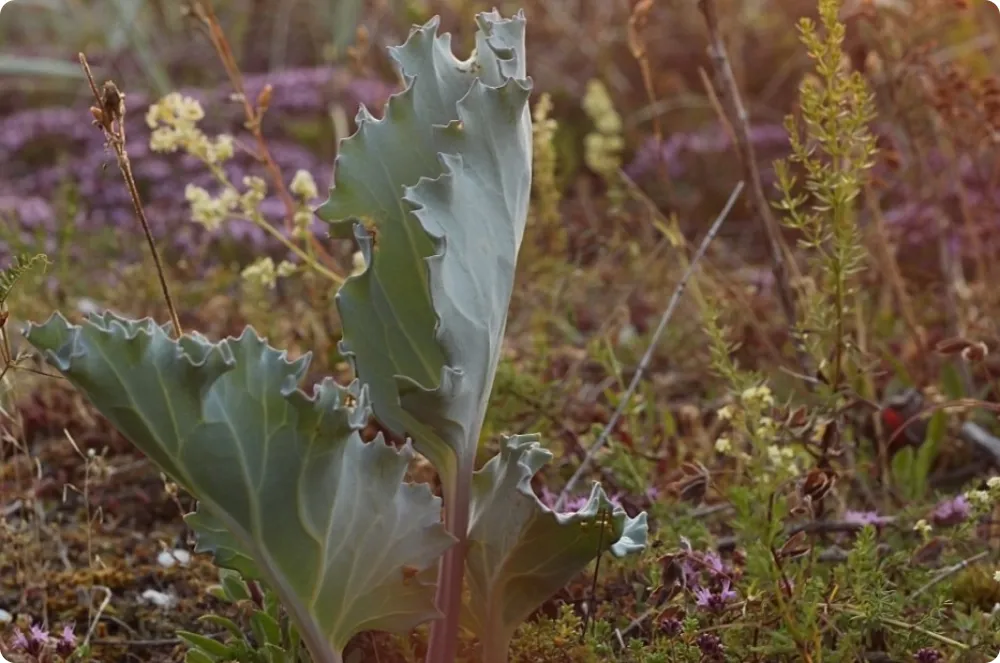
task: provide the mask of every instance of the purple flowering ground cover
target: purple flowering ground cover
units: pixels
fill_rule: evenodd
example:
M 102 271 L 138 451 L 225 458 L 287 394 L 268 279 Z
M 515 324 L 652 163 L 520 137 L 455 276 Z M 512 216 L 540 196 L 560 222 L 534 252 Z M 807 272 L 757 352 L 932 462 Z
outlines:
M 997 259 L 1000 249 L 1000 90 L 996 12 L 956 0 L 893 2 L 766 0 L 730 12 L 720 24 L 747 125 L 731 109 L 732 91 L 708 50 L 712 34 L 696 3 L 524 0 L 535 125 L 535 190 L 498 374 L 483 435 L 484 456 L 508 433 L 538 432 L 556 459 L 532 480 L 537 496 L 549 508 L 608 426 L 607 442 L 562 508 L 571 511 L 586 503 L 587 480 L 601 481 L 615 506 L 649 514 L 651 546 L 635 560 L 602 560 L 547 601 L 519 631 L 509 657 L 516 662 L 598 662 L 987 661 L 1000 652 L 1000 460 Z M 149 2 L 125 23 L 102 17 L 96 35 L 14 2 L 0 25 L 0 269 L 22 254 L 46 253 L 50 264 L 0 288 L 0 651 L 10 661 L 183 661 L 187 652 L 178 630 L 223 640 L 225 630 L 200 618 L 215 613 L 246 625 L 256 597 L 229 606 L 212 595 L 218 572 L 206 555 L 195 554 L 182 518 L 194 501 L 159 473 L 78 394 L 32 359 L 4 369 L 26 347 L 16 329 L 59 308 L 73 316 L 100 309 L 169 319 L 151 257 L 113 151 L 93 121 L 86 82 L 6 72 L 21 57 L 75 64 L 76 49 L 85 48 L 99 81 L 113 76 L 125 92 L 127 148 L 138 191 L 184 326 L 215 338 L 238 334 L 248 323 L 292 355 L 315 354 L 305 388 L 326 376 L 349 379 L 329 284 L 307 270 L 250 288 L 263 258 L 306 269 L 284 241 L 301 239 L 283 225 L 288 211 L 245 123 L 245 112 L 204 34 L 170 3 Z M 262 132 L 284 184 L 319 204 L 332 179 L 337 146 L 362 103 L 376 115 L 399 84 L 389 72 L 383 46 L 403 41 L 411 24 L 438 14 L 459 50 L 471 48 L 470 14 L 492 6 L 483 2 L 368 3 L 351 49 L 333 47 L 330 9 L 315 2 L 248 0 L 218 7 L 252 101 L 271 85 Z M 197 222 L 189 187 L 218 192 L 217 174 L 190 153 L 157 151 L 147 115 L 163 78 L 205 111 L 199 127 L 207 136 L 233 135 L 233 155 L 218 167 L 233 184 L 261 177 L 269 186 L 255 208 L 284 238 L 280 241 L 239 210 L 217 227 Z M 419 661 L 428 636 L 425 627 L 403 637 L 364 633 L 350 646 L 360 661 Z M 698 244 L 740 180 L 746 185 L 661 336 L 654 331 Z M 824 232 L 810 245 L 808 219 L 796 227 L 782 211 L 783 158 L 814 156 L 813 171 L 792 160 L 795 185 Z M 344 275 L 352 269 L 354 242 L 328 238 L 319 220 L 307 213 L 305 227 Z M 844 40 L 802 40 L 800 18 L 820 22 L 817 7 L 834 8 Z M 786 271 L 776 270 L 764 221 L 770 213 L 781 226 Z M 440 488 L 427 462 L 414 462 L 408 478 Z M 861 105 L 859 89 L 868 90 L 873 116 L 849 125 Z M 802 131 L 798 152 L 784 121 L 790 115 Z M 795 325 L 782 296 L 794 289 Z M 841 67 L 823 79 L 824 56 Z M 382 430 L 373 419 L 366 440 Z
M 58 228 L 68 224 L 83 235 L 108 231 L 135 238 L 135 251 L 128 257 L 134 260 L 141 256 L 140 232 L 127 191 L 119 183 L 113 155 L 104 148 L 104 137 L 81 115 L 79 107 L 30 108 L 0 118 L 0 159 L 5 164 L 3 180 L 0 184 L 0 211 L 9 226 L 4 230 L 15 238 L 0 244 L 0 252 L 11 253 L 11 245 L 18 240 L 29 246 L 40 233 L 45 239 L 40 248 L 52 253 Z M 147 95 L 126 93 L 130 155 L 153 231 L 166 250 L 182 255 L 194 252 L 204 242 L 218 239 L 222 234 L 252 254 L 275 249 L 275 243 L 248 220 L 234 220 L 223 232 L 205 233 L 189 221 L 189 213 L 182 193 L 187 183 L 211 187 L 213 178 L 196 159 L 187 155 L 152 153 L 149 148 L 150 129 L 143 120 L 151 100 Z M 266 83 L 272 85 L 274 101 L 268 113 L 267 131 L 275 137 L 270 149 L 276 162 L 286 173 L 304 169 L 312 173 L 318 182 L 330 183 L 333 163 L 309 148 L 309 141 L 295 140 L 288 132 L 296 123 L 307 129 L 320 123 L 334 105 L 342 106 L 351 117 L 361 103 L 377 110 L 393 90 L 391 83 L 352 79 L 343 69 L 326 68 L 288 70 L 275 76 L 257 76 L 246 80 L 247 96 L 255 97 Z M 231 89 L 180 90 L 212 110 L 211 122 L 219 133 L 240 128 L 242 108 L 229 101 Z M 240 182 L 245 175 L 262 174 L 260 164 L 245 151 L 226 167 L 231 181 Z M 70 186 L 81 204 L 68 219 L 56 203 L 63 188 Z M 264 201 L 262 210 L 272 219 L 281 219 L 282 205 L 273 195 Z

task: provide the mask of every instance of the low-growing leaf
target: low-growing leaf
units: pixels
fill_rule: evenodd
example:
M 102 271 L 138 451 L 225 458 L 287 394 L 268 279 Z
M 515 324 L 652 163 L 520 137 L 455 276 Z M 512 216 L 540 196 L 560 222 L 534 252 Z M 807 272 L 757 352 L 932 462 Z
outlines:
M 225 659 L 232 658 L 235 650 L 230 646 L 208 637 L 198 634 L 181 630 L 176 631 L 177 636 L 192 646 L 205 652 L 213 657 Z
M 253 629 L 254 635 L 260 643 L 264 644 L 268 643 L 280 646 L 282 639 L 280 625 L 271 616 L 261 612 L 255 612 L 251 618 L 251 625 Z
M 192 649 L 187 651 L 185 658 L 185 663 L 215 663 L 217 659 L 214 658 L 205 652 L 198 649 Z
M 249 600 L 251 597 L 248 587 L 238 571 L 227 565 L 221 565 L 220 574 L 220 581 L 226 598 L 231 602 L 235 602 Z M 204 525 L 199 525 L 199 536 L 203 538 L 206 536 L 205 532 L 200 528 Z M 189 524 L 194 516 L 194 514 L 188 516 Z M 255 572 L 251 564 L 250 568 Z
M 226 592 L 222 585 L 214 585 L 208 588 L 207 593 L 218 600 L 231 603 L 232 601 Z
M 209 613 L 198 618 L 198 622 L 204 622 L 222 628 L 232 635 L 235 639 L 242 640 L 245 638 L 242 628 L 232 620 L 220 615 Z
M 504 439 L 500 453 L 474 474 L 466 576 L 470 592 L 464 616 L 468 627 L 479 635 L 484 647 L 494 651 L 506 651 L 515 628 L 600 554 L 609 550 L 616 558 L 645 548 L 647 534 L 645 512 L 631 519 L 621 507 L 612 504 L 600 486 L 594 485 L 588 502 L 576 513 L 556 513 L 540 502 L 530 484 L 531 478 L 552 459 L 552 454 L 539 446 L 536 435 L 522 435 Z
M 362 630 L 404 631 L 439 615 L 432 602 L 437 559 L 454 542 L 440 524 L 440 502 L 426 486 L 402 483 L 411 450 L 396 451 L 380 438 L 366 445 L 358 433 L 369 415 L 367 391 L 356 384 L 346 389 L 327 379 L 309 397 L 297 387 L 308 365 L 309 355 L 292 362 L 247 328 L 241 336 L 214 343 L 195 333 L 174 341 L 151 320 L 130 321 L 111 314 L 93 316 L 77 327 L 56 313 L 43 326 L 30 325 L 25 335 L 122 433 L 200 501 L 198 514 L 189 520 L 200 534 L 199 548 L 218 552 L 220 563 L 250 560 L 296 620 L 312 652 L 333 661 L 354 634 Z
M 224 523 L 199 505 L 196 511 L 185 516 L 185 521 L 197 534 L 196 552 L 212 552 L 216 563 L 221 567 L 236 572 L 223 579 L 223 587 L 230 601 L 250 600 L 251 596 L 244 580 L 262 580 L 263 576 L 258 570 L 251 556 L 243 552 L 241 545 L 229 531 Z

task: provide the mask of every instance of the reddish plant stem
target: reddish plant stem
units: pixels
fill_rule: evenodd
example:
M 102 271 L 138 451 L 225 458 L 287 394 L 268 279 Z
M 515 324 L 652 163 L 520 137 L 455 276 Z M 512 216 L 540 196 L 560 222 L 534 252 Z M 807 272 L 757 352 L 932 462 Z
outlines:
M 462 592 L 464 580 L 465 563 L 468 547 L 468 532 L 470 513 L 471 483 L 474 458 L 460 459 L 454 485 L 442 487 L 446 510 L 445 521 L 446 531 L 458 541 L 446 551 L 441 563 L 435 604 L 444 616 L 433 623 L 430 636 L 427 663 L 453 663 L 457 654 L 459 625 L 462 606 Z

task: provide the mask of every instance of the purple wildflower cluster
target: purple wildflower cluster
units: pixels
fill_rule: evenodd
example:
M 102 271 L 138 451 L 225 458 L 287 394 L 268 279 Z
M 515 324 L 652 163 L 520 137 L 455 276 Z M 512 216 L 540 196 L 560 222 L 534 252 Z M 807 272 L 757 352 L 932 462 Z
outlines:
M 916 663 L 937 663 L 944 658 L 943 654 L 939 651 L 933 648 L 922 648 L 916 652 L 914 659 L 915 659 Z
M 703 130 L 675 134 L 658 144 L 655 138 L 650 138 L 640 146 L 632 160 L 625 168 L 626 175 L 634 179 L 640 179 L 649 174 L 656 174 L 661 165 L 671 178 L 680 178 L 690 174 L 695 167 L 695 158 L 725 155 L 735 149 L 729 134 L 721 125 L 715 124 Z M 778 157 L 788 150 L 788 135 L 782 124 L 765 124 L 751 127 L 750 138 L 758 151 Z M 773 169 L 761 170 L 765 186 L 774 183 Z
M 862 511 L 846 510 L 843 515 L 843 520 L 848 523 L 852 523 L 860 526 L 871 525 L 880 528 L 892 522 L 892 518 L 879 515 L 876 511 Z
M 958 524 L 964 521 L 971 515 L 972 509 L 971 505 L 964 494 L 961 494 L 956 497 L 946 500 L 938 504 L 930 514 L 930 519 L 933 525 L 940 527 L 950 526 Z
M 704 660 L 709 661 L 720 661 L 724 659 L 725 649 L 720 637 L 711 633 L 703 633 L 696 639 L 695 643 L 701 652 Z
M 64 626 L 58 637 L 52 635 L 40 625 L 32 624 L 26 633 L 17 628 L 11 641 L 11 646 L 15 651 L 19 651 L 38 659 L 47 651 L 53 651 L 60 656 L 68 658 L 76 649 L 78 642 L 73 626 L 69 625 Z
M 568 497 L 560 511 L 562 513 L 573 513 L 583 508 L 589 500 L 589 496 L 577 495 Z M 543 486 L 540 490 L 539 498 L 544 505 L 553 510 L 558 499 L 558 494 L 549 490 L 547 486 Z M 621 496 L 617 494 L 609 495 L 609 500 L 614 507 L 623 507 L 622 503 Z
M 675 638 L 683 632 L 683 623 L 675 617 L 668 617 L 660 621 L 660 630 L 662 634 L 669 638 Z
M 129 235 L 139 232 L 130 201 L 112 155 L 104 147 L 103 134 L 91 124 L 86 108 L 81 105 L 67 108 L 29 109 L 0 118 L 0 161 L 6 173 L 0 185 L 0 219 L 14 219 L 18 240 L 34 247 L 37 236 L 46 238 L 38 250 L 53 252 L 57 228 L 70 224 L 80 233 L 111 230 Z M 277 247 L 278 243 L 250 221 L 227 223 L 223 231 L 212 233 L 191 222 L 183 189 L 190 183 L 215 191 L 215 180 L 201 162 L 188 155 L 154 153 L 149 148 L 150 131 L 144 116 L 153 99 L 141 94 L 127 93 L 126 128 L 130 158 L 152 229 L 164 248 L 186 256 L 224 232 L 227 239 L 260 253 Z M 283 131 L 297 120 L 325 122 L 331 105 L 339 104 L 351 115 L 362 103 L 377 113 L 394 88 L 378 81 L 353 78 L 345 68 L 293 69 L 265 76 L 247 77 L 247 95 L 253 99 L 266 83 L 274 88 L 264 126 L 272 155 L 288 180 L 298 168 L 309 171 L 323 188 L 332 180 L 332 166 Z M 211 90 L 181 90 L 182 94 L 199 100 L 206 109 L 205 131 L 211 134 L 228 131 L 244 144 L 253 145 L 242 128 L 242 106 L 230 101 L 231 89 L 226 86 Z M 267 176 L 262 167 L 247 151 L 239 150 L 225 168 L 232 182 L 240 183 L 246 175 Z M 72 219 L 61 218 L 53 205 L 61 188 L 69 183 L 77 189 L 79 204 Z M 278 222 L 285 210 L 271 188 L 271 196 L 260 207 L 267 218 Z M 0 243 L 0 262 L 8 249 Z M 142 242 L 134 242 L 136 254 L 142 250 Z M 87 242 L 77 242 L 80 252 Z
M 947 217 L 951 234 L 947 243 L 953 251 L 979 251 L 994 252 L 1000 249 L 1000 237 L 996 223 L 1000 209 L 1000 192 L 991 181 L 991 170 L 968 154 L 959 156 L 957 164 L 951 164 L 939 153 L 931 152 L 924 167 L 927 172 L 943 172 L 948 169 L 957 170 L 959 176 L 949 183 L 942 199 L 928 199 L 927 190 L 899 176 L 911 164 L 901 163 L 902 168 L 892 170 L 880 162 L 872 171 L 873 176 L 884 184 L 882 202 L 883 218 L 891 239 L 907 246 L 915 247 L 937 243 L 939 218 Z M 625 171 L 631 178 L 641 182 L 646 178 L 655 178 L 662 167 L 671 179 L 701 183 L 703 174 L 710 173 L 717 179 L 728 169 L 740 168 L 731 158 L 735 148 L 727 131 L 717 122 L 702 130 L 676 133 L 659 143 L 652 137 L 639 147 Z M 758 166 L 765 189 L 773 192 L 776 181 L 773 165 L 775 159 L 787 156 L 790 150 L 787 133 L 783 125 L 775 123 L 753 125 L 748 134 L 758 156 Z M 972 237 L 963 219 L 953 212 L 963 206 L 972 214 Z M 876 126 L 872 131 L 883 140 L 895 134 L 893 128 Z M 737 170 L 733 170 L 734 179 L 739 176 Z
M 738 597 L 737 592 L 732 589 L 732 570 L 716 552 L 699 552 L 693 550 L 689 541 L 682 536 L 683 551 L 680 565 L 685 586 L 691 591 L 699 608 L 712 613 L 722 613 L 730 603 Z

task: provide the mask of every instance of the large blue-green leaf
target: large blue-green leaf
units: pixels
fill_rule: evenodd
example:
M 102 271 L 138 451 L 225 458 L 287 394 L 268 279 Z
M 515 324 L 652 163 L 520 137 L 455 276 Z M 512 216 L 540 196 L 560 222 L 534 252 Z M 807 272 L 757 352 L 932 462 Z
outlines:
M 462 62 L 451 51 L 450 34 L 437 34 L 437 19 L 412 32 L 405 45 L 391 50 L 408 87 L 389 101 L 383 119 L 375 119 L 363 109 L 358 115 L 359 131 L 341 144 L 331 196 L 316 212 L 342 237 L 354 231 L 366 259 L 366 271 L 348 280 L 336 298 L 344 325 L 343 352 L 351 358 L 360 380 L 371 389 L 375 414 L 391 431 L 412 436 L 417 449 L 433 460 L 448 486 L 455 479 L 459 465 L 470 471 L 499 357 L 518 253 L 526 221 L 531 181 L 531 129 L 527 100 L 532 86 L 525 73 L 523 14 L 507 21 L 494 12 L 479 15 L 475 54 Z
M 646 512 L 631 519 L 621 507 L 612 504 L 600 486 L 594 485 L 589 500 L 578 512 L 558 514 L 540 502 L 530 484 L 531 479 L 553 456 L 539 446 L 536 435 L 521 435 L 504 439 L 500 453 L 474 474 L 466 576 L 469 592 L 463 617 L 467 626 L 478 635 L 485 650 L 497 652 L 506 651 L 516 628 L 542 604 L 581 571 L 600 554 L 609 551 L 617 558 L 642 550 L 647 540 Z
M 454 542 L 440 524 L 440 502 L 426 486 L 402 483 L 411 450 L 397 451 L 380 439 L 366 445 L 358 434 L 369 414 L 367 389 L 324 381 L 310 398 L 297 387 L 309 363 L 309 355 L 292 362 L 248 328 L 239 338 L 213 343 L 195 333 L 174 341 L 151 320 L 132 321 L 109 314 L 94 316 L 78 327 L 56 314 L 41 326 L 29 325 L 26 336 L 114 425 L 161 468 L 200 500 L 198 513 L 188 520 L 200 535 L 199 547 L 217 552 L 217 562 L 251 576 L 260 575 L 278 592 L 317 660 L 335 660 L 352 635 L 365 629 L 403 631 L 439 615 L 432 602 L 437 559 Z

